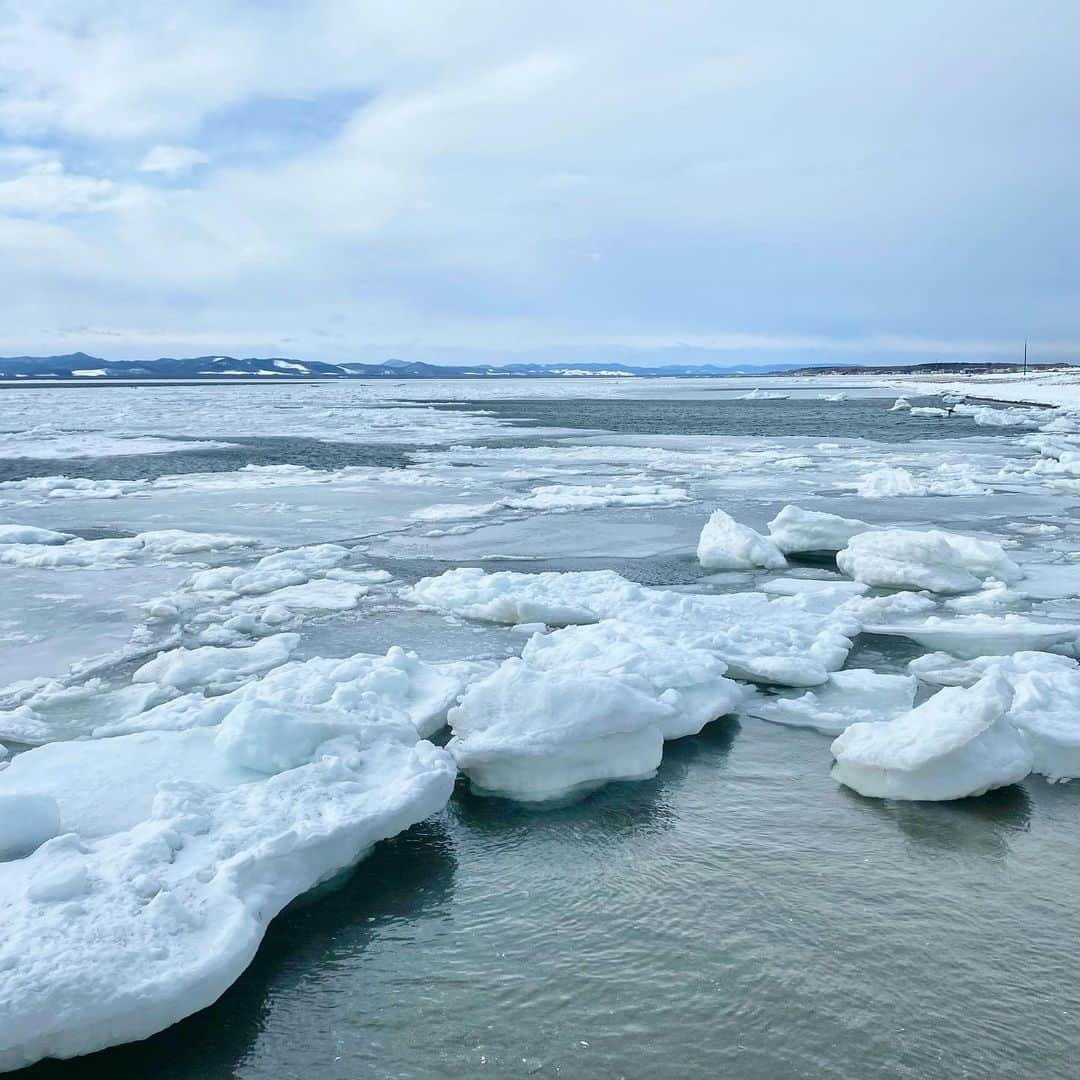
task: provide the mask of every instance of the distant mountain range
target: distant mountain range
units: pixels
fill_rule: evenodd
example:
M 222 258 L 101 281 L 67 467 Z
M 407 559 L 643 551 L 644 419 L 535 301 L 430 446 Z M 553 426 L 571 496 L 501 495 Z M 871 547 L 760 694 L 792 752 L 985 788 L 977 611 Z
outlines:
M 510 379 L 619 377 L 636 378 L 792 374 L 923 374 L 937 372 L 957 374 L 1016 370 L 1017 364 L 987 363 L 928 363 L 909 366 L 861 366 L 857 365 L 805 367 L 780 364 L 721 367 L 713 364 L 691 365 L 633 366 L 618 363 L 470 365 L 440 365 L 391 359 L 377 365 L 349 362 L 338 364 L 283 358 L 238 358 L 223 356 L 110 361 L 79 352 L 57 356 L 0 358 L 0 383 L 17 380 L 62 379 L 82 382 L 120 380 L 225 380 L 245 378 L 306 379 L 426 379 L 487 378 Z

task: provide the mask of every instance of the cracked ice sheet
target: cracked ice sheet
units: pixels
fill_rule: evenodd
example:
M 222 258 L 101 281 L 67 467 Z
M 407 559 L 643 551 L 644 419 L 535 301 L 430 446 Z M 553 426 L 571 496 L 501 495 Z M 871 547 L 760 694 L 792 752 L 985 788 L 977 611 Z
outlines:
M 161 648 L 173 633 L 172 627 L 146 628 L 140 605 L 179 585 L 191 573 L 191 567 L 158 563 L 105 569 L 69 569 L 3 568 L 4 609 L 0 614 L 0 692 L 12 684 L 37 677 L 64 675 L 73 664 L 88 667 Z
M 70 531 L 113 526 L 119 519 L 131 532 L 167 527 L 198 531 L 233 531 L 281 546 L 354 539 L 399 529 L 409 522 L 411 513 L 446 500 L 450 491 L 446 481 L 393 469 L 359 469 L 328 473 L 316 470 L 284 471 L 275 468 L 270 471 L 255 469 L 223 474 L 195 474 L 142 485 L 115 498 L 101 498 L 99 494 L 115 481 L 92 482 L 87 490 L 58 488 L 68 494 L 56 499 L 40 481 L 22 481 L 0 486 L 0 509 L 25 524 L 65 523 Z
M 137 436 L 166 437 L 173 435 L 198 438 L 256 437 L 266 435 L 311 437 L 322 441 L 361 444 L 403 443 L 413 445 L 437 445 L 464 439 L 519 437 L 523 429 L 516 421 L 483 415 L 482 410 L 442 410 L 416 402 L 393 406 L 386 387 L 367 383 L 326 382 L 228 388 L 219 385 L 128 388 L 102 385 L 77 393 L 65 388 L 29 388 L 5 399 L 5 427 L 8 432 L 28 433 L 46 426 L 99 439 Z M 527 428 L 530 433 L 559 434 L 566 430 Z
M 232 444 L 220 441 L 167 439 L 148 436 L 129 436 L 90 431 L 74 431 L 43 425 L 23 431 L 0 432 L 0 459 L 17 459 L 58 460 L 78 458 L 142 455 L 227 448 Z
M 390 535 L 366 546 L 367 553 L 376 557 L 430 559 L 451 562 L 499 558 L 527 560 L 569 558 L 639 558 L 692 551 L 700 530 L 701 506 L 666 508 L 662 510 L 595 510 L 576 513 L 533 515 L 494 523 L 445 523 L 437 528 Z
M 526 478 L 552 483 L 594 484 L 619 478 L 687 486 L 691 497 L 720 500 L 752 492 L 759 498 L 798 502 L 820 496 L 866 509 L 857 516 L 893 523 L 899 515 L 939 520 L 943 511 L 972 521 L 990 513 L 1014 516 L 1061 511 L 1060 492 L 1030 470 L 1037 460 L 1028 449 L 979 438 L 913 444 L 879 444 L 863 440 L 836 440 L 711 436 L 597 435 L 538 447 L 452 448 L 442 451 L 419 451 L 412 456 L 437 477 L 452 472 L 460 480 L 514 483 Z M 867 499 L 854 494 L 861 476 L 883 467 L 907 469 L 918 488 L 933 489 L 934 495 Z M 987 488 L 995 494 L 972 495 Z M 999 495 L 1008 492 L 1008 507 Z

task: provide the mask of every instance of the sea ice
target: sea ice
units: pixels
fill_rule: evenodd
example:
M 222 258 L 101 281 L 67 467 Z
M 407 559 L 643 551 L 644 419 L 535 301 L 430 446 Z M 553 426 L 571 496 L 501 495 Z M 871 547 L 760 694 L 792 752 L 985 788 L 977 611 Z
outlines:
M 1034 757 L 1032 771 L 1054 782 L 1080 778 L 1080 669 L 1048 668 L 1036 670 L 1029 666 L 1028 670 L 1009 675 L 1015 693 L 1008 719 L 1020 729 L 1030 743 Z
M 584 672 L 630 679 L 639 687 L 642 681 L 650 686 L 654 694 L 672 709 L 662 726 L 665 740 L 697 734 L 708 722 L 733 711 L 748 695 L 748 688 L 724 677 L 728 666 L 707 650 L 674 643 L 668 636 L 649 632 L 645 627 L 616 620 L 605 620 L 594 625 L 569 627 L 547 635 L 534 635 L 526 645 L 521 657 L 532 667 L 546 671 Z
M 1080 625 L 1039 621 L 1012 613 L 1000 616 L 977 614 L 950 617 L 930 616 L 920 622 L 871 623 L 863 625 L 866 632 L 890 636 L 903 636 L 929 649 L 950 653 L 962 659 L 974 659 L 987 656 L 1002 656 L 1028 651 L 1043 651 L 1052 648 L 1062 651 L 1075 651 L 1080 645 Z
M 920 589 L 940 593 L 961 593 L 976 590 L 988 577 L 1008 583 L 1022 578 L 1022 572 L 997 543 L 935 530 L 881 529 L 855 535 L 837 556 L 837 566 L 852 578 L 872 586 L 902 589 Z
M 635 687 L 630 679 L 583 672 L 538 669 L 517 658 L 511 658 L 488 677 L 469 686 L 460 703 L 449 711 L 448 719 L 454 736 L 446 747 L 477 791 L 529 802 L 557 800 L 595 788 L 609 781 L 639 779 L 652 775 L 662 758 L 663 728 L 670 718 L 671 707 L 656 699 L 646 685 Z
M 768 524 L 769 534 L 780 551 L 786 554 L 820 552 L 836 552 L 845 547 L 853 536 L 875 528 L 865 522 L 829 513 L 805 510 L 797 506 L 787 504 Z
M 783 554 L 773 541 L 750 528 L 737 522 L 723 510 L 717 509 L 712 514 L 700 535 L 697 551 L 699 561 L 704 568 L 720 570 L 749 570 L 757 568 L 776 569 L 786 567 L 787 562 Z
M 31 794 L 0 794 L 0 862 L 26 856 L 48 840 L 56 836 L 60 830 L 60 814 L 55 800 L 47 795 Z
M 782 695 L 773 696 L 755 695 L 743 710 L 748 715 L 784 725 L 813 728 L 825 734 L 838 735 L 852 724 L 891 721 L 910 711 L 914 703 L 917 682 L 914 677 L 891 674 L 882 674 L 866 669 L 846 669 L 831 674 L 827 683 L 796 696 Z
M 991 670 L 999 671 L 1014 680 L 1017 675 L 1031 673 L 1077 672 L 1080 667 L 1075 659 L 1057 654 L 1035 651 L 1022 651 L 1007 655 L 980 656 L 966 661 L 946 652 L 930 652 L 909 662 L 907 669 L 921 681 L 933 686 L 971 686 Z
M 0 1069 L 15 1069 L 47 1056 L 67 1057 L 146 1037 L 211 1004 L 248 966 L 270 921 L 289 901 L 356 863 L 375 844 L 439 810 L 452 793 L 456 769 L 448 753 L 416 738 L 415 729 L 398 716 L 375 709 L 349 734 L 316 744 L 303 762 L 269 775 L 232 764 L 228 739 L 223 752 L 216 727 L 147 732 L 108 739 L 59 743 L 21 754 L 0 775 L 0 797 L 55 799 L 63 834 L 43 842 L 31 855 L 0 864 L 0 897 L 6 929 L 0 955 Z M 280 728 L 255 724 L 247 729 L 246 751 L 270 766 Z
M 300 642 L 299 634 L 285 633 L 264 638 L 250 646 L 233 648 L 202 646 L 194 649 L 180 648 L 160 653 L 153 659 L 136 670 L 132 677 L 132 683 L 152 683 L 182 691 L 198 688 L 217 688 L 234 684 L 248 676 L 264 672 L 285 662 Z
M 925 475 L 924 479 L 918 479 L 908 470 L 901 467 L 883 466 L 862 476 L 856 485 L 857 494 L 865 498 L 881 498 L 901 496 L 961 496 L 986 494 L 988 489 L 975 483 L 971 477 L 967 463 L 947 464 L 937 465 L 936 471 Z
M 910 800 L 947 800 L 979 795 L 991 789 L 1017 783 L 1030 773 L 1034 760 L 1030 745 L 1007 717 L 1013 698 L 1012 688 L 1003 676 L 993 672 L 970 688 L 951 687 L 942 690 L 906 715 L 887 723 L 857 723 L 846 729 L 832 744 L 834 779 L 866 797 Z
M 488 574 L 477 568 L 461 568 L 422 580 L 402 591 L 402 596 L 424 606 L 475 619 L 509 624 L 535 622 L 559 625 L 590 624 L 604 618 L 617 618 L 665 635 L 678 644 L 709 651 L 729 666 L 729 676 L 739 679 L 796 686 L 813 686 L 825 682 L 829 672 L 841 668 L 861 625 L 856 617 L 839 609 L 815 613 L 802 597 L 785 597 L 772 601 L 761 592 L 699 595 L 644 587 L 609 571 L 527 574 L 504 571 Z
M 72 534 L 59 532 L 52 530 L 17 524 L 0 524 L 0 545 L 14 544 L 25 545 L 43 545 L 64 544 L 75 538 Z
M 258 541 L 244 536 L 196 533 L 179 530 L 161 530 L 145 532 L 129 538 L 113 538 L 86 540 L 78 538 L 64 540 L 56 538 L 63 536 L 44 529 L 46 539 L 33 542 L 13 542 L 0 545 L 0 563 L 32 568 L 107 567 L 142 557 L 163 558 L 254 546 Z

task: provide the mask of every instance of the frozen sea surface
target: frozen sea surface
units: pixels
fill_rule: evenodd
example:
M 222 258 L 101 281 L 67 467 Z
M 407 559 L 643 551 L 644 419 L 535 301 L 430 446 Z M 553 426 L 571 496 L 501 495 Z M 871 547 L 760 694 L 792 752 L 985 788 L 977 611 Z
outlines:
M 215 1078 L 520 1076 L 735 1077 L 1073 1077 L 1080 1054 L 1080 944 L 1075 933 L 1080 783 L 1051 785 L 1037 775 L 979 798 L 938 804 L 865 800 L 830 778 L 829 739 L 816 731 L 730 716 L 666 747 L 654 778 L 611 785 L 578 802 L 541 811 L 473 794 L 462 778 L 445 811 L 377 847 L 347 880 L 296 902 L 274 921 L 251 966 L 214 1005 L 146 1041 L 28 1070 L 26 1076 Z M 841 580 L 830 554 L 797 555 L 785 569 L 713 574 L 694 558 L 699 531 L 717 506 L 760 532 L 787 502 L 885 527 L 950 530 L 1000 542 L 1028 574 L 1022 581 L 936 602 L 933 615 L 992 638 L 1006 613 L 1042 624 L 1080 623 L 1074 537 L 1080 501 L 1067 453 L 1054 457 L 1022 442 L 1019 430 L 889 411 L 895 391 L 841 380 L 819 386 L 768 379 L 721 387 L 713 381 L 492 384 L 370 384 L 150 389 L 26 390 L 1 395 L 0 521 L 107 540 L 168 529 L 251 538 L 250 548 L 200 543 L 71 549 L 93 564 L 62 566 L 64 543 L 6 557 L 0 708 L 43 699 L 33 719 L 70 738 L 103 724 L 148 651 L 251 643 L 249 634 L 296 633 L 294 660 L 413 648 L 426 660 L 500 662 L 526 645 L 521 629 L 424 609 L 402 598 L 406 586 L 463 565 L 495 571 L 611 571 L 652 588 L 709 595 Z M 848 657 L 847 666 L 899 674 L 928 649 L 893 631 L 924 616 L 881 608 Z M 76 432 L 94 456 L 38 458 L 11 450 L 64 442 L 44 427 Z M 919 494 L 864 495 L 867 473 L 905 469 Z M 210 589 L 217 567 L 243 575 L 245 593 Z M 93 688 L 86 694 L 33 690 L 45 678 Z M 739 399 L 756 387 L 791 397 Z M 125 455 L 127 437 L 159 440 Z

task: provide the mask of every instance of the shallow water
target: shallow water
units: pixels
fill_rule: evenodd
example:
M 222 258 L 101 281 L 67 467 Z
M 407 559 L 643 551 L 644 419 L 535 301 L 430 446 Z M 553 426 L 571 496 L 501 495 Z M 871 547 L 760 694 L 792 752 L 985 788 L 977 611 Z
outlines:
M 60 1078 L 144 1077 L 197 1078 L 528 1076 L 677 1078 L 692 1077 L 1073 1077 L 1080 1057 L 1080 940 L 1075 932 L 1080 783 L 1053 787 L 1038 778 L 975 800 L 940 805 L 879 802 L 854 796 L 830 779 L 829 739 L 813 732 L 727 718 L 667 748 L 655 779 L 611 786 L 573 805 L 542 812 L 472 795 L 463 782 L 444 813 L 381 846 L 338 889 L 300 901 L 274 922 L 251 968 L 214 1006 L 150 1040 L 72 1061 L 44 1063 L 19 1075 Z M 940 422 L 890 414 L 881 402 L 792 401 L 484 401 L 470 404 L 542 425 L 643 433 L 864 437 L 887 441 L 1004 435 L 962 419 Z M 303 652 L 336 655 L 404 643 L 433 659 L 467 650 L 503 655 L 524 641 L 510 630 L 445 624 L 411 611 L 352 616 L 309 629 Z M 314 467 L 405 462 L 407 448 L 328 445 L 309 439 L 246 440 L 239 450 L 104 460 L 95 474 L 79 461 L 47 462 L 49 474 L 126 476 L 233 467 L 259 452 Z M 649 584 L 680 585 L 700 580 L 700 567 L 686 554 L 637 559 L 476 560 L 488 569 L 612 569 Z M 895 671 L 920 650 L 902 640 L 865 635 L 848 663 Z M 401 581 L 446 569 L 439 561 L 380 559 Z M 936 502 L 945 517 L 957 500 Z
M 869 438 L 885 442 L 911 442 L 916 440 L 1016 434 L 1009 429 L 979 427 L 968 417 L 935 418 L 915 417 L 906 412 L 891 413 L 879 398 L 853 398 L 839 403 L 807 398 L 742 400 L 732 396 L 718 396 L 710 400 L 532 399 L 462 402 L 440 407 L 457 410 L 480 407 L 500 418 L 525 418 L 539 425 L 564 428 L 601 429 L 622 433 L 777 437 L 781 436 Z M 937 399 L 911 399 L 914 404 L 940 404 Z

